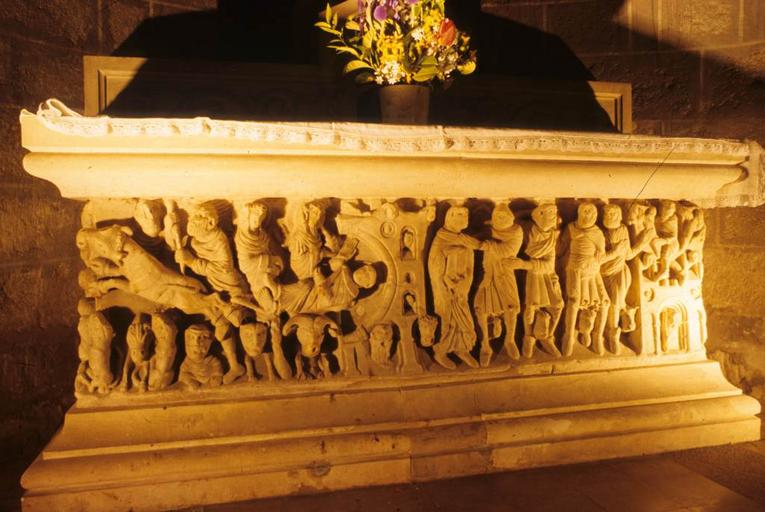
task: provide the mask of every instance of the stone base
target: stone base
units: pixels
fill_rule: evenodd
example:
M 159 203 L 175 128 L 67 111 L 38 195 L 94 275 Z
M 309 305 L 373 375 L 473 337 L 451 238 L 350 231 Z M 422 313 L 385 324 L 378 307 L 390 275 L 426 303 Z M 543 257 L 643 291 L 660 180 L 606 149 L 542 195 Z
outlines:
M 303 493 L 313 493 L 364 486 L 414 482 L 515 469 L 596 460 L 755 440 L 760 438 L 759 403 L 726 382 L 716 362 L 701 360 L 688 362 L 670 356 L 545 364 L 405 377 L 242 385 L 195 393 L 172 392 L 158 396 L 131 394 L 110 396 L 108 401 L 82 397 L 66 416 L 64 426 L 24 475 L 24 511 L 111 510 L 158 510 Z

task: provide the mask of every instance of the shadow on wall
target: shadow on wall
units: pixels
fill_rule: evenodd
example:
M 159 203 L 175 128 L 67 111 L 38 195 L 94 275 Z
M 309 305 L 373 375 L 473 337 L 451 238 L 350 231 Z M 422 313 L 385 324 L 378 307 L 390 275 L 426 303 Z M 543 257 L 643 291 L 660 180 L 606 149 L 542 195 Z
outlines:
M 324 5 L 324 0 L 219 0 L 217 9 L 157 17 L 144 21 L 113 54 L 147 58 L 132 83 L 115 98 L 105 113 L 117 116 L 180 116 L 199 115 L 240 119 L 326 121 L 353 120 L 374 121 L 380 118 L 374 86 L 358 87 L 348 78 L 340 78 L 341 63 L 323 44 L 322 34 L 312 26 Z M 482 12 L 480 0 L 460 0 L 447 3 L 448 16 L 471 35 L 479 56 L 478 72 L 468 77 L 459 77 L 451 88 L 435 92 L 430 122 L 446 124 L 597 131 L 615 131 L 609 118 L 596 100 L 588 81 L 593 75 L 560 38 L 529 26 Z M 181 74 L 171 79 L 166 73 L 168 60 L 232 62 L 230 69 L 236 69 L 237 63 L 261 63 L 263 72 L 254 80 L 195 80 Z M 508 77 L 563 82 L 566 94 L 522 97 L 507 92 Z M 161 81 L 150 79 L 162 75 Z

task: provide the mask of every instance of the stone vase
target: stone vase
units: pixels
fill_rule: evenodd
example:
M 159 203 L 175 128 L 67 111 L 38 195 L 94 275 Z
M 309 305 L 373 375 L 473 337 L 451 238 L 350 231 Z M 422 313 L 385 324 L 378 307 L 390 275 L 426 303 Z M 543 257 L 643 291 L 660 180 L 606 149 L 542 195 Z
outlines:
M 422 125 L 427 124 L 428 120 L 430 92 L 430 88 L 426 86 L 413 84 L 386 85 L 379 89 L 380 106 L 382 117 L 382 122 L 386 124 L 401 124 Z

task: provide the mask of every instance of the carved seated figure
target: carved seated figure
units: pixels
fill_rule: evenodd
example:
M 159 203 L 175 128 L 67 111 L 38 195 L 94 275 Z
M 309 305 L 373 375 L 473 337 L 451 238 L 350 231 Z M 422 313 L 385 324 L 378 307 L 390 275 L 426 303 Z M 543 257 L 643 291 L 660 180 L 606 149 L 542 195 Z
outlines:
M 270 381 L 275 381 L 275 374 L 273 362 L 270 354 L 263 351 L 267 342 L 269 329 L 268 325 L 261 322 L 255 322 L 242 325 L 239 332 L 240 337 L 245 353 L 245 363 L 247 375 L 247 380 L 251 382 L 256 380 L 264 376 Z
M 186 356 L 180 367 L 179 383 L 187 387 L 194 389 L 202 387 L 216 387 L 221 385 L 223 380 L 223 368 L 221 362 L 213 355 L 208 355 L 213 339 L 212 331 L 205 324 L 195 324 L 187 327 L 184 337 Z
M 281 273 L 284 267 L 282 259 L 276 252 L 276 245 L 264 226 L 268 213 L 268 207 L 263 203 L 257 201 L 243 204 L 237 209 L 236 232 L 234 239 L 239 267 L 246 277 L 253 295 L 260 306 L 267 311 L 274 311 L 277 307 L 276 301 L 279 297 L 280 287 L 276 280 Z

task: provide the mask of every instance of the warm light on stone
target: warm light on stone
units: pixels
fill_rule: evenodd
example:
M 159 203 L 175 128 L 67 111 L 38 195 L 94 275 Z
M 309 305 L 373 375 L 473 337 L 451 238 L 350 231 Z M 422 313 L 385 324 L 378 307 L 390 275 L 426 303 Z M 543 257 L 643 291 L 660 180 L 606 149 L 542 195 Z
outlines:
M 86 200 L 76 241 L 82 259 L 77 400 L 61 429 L 23 477 L 25 510 L 156 510 L 306 492 L 426 480 L 511 469 L 603 459 L 758 439 L 760 404 L 724 380 L 717 362 L 706 360 L 707 322 L 702 296 L 705 207 L 759 205 L 765 200 L 761 148 L 755 143 L 701 139 L 461 128 L 216 121 L 208 119 L 123 119 L 79 117 L 52 99 L 37 114 L 21 113 L 26 171 L 54 183 L 64 196 Z

